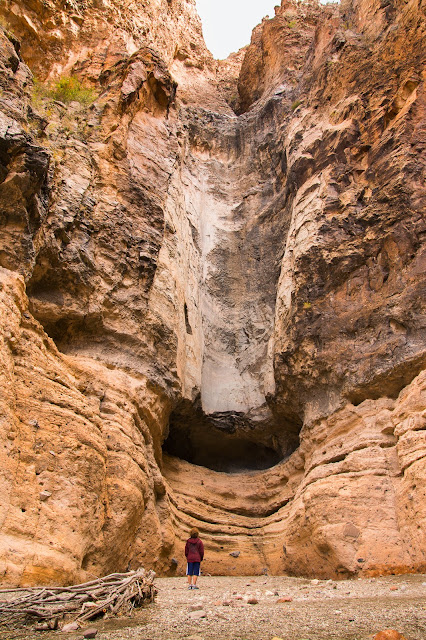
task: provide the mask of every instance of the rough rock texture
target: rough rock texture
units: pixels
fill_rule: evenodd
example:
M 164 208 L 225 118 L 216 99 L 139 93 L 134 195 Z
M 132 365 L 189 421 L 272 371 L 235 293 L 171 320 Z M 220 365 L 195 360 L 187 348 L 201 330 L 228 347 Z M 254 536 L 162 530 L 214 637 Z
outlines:
M 161 441 L 161 428 L 167 412 L 167 400 L 142 377 L 111 370 L 93 360 L 64 358 L 29 312 L 23 278 L 1 268 L 0 276 L 1 320 L 2 447 L 1 510 L 2 535 L 0 548 L 2 579 L 30 584 L 78 580 L 81 571 L 109 571 L 118 566 L 126 566 L 131 556 L 138 555 L 137 562 L 148 566 L 170 546 L 169 531 L 159 525 L 165 492 L 164 481 L 158 469 L 159 449 L 155 444 Z
M 205 571 L 212 573 L 292 573 L 327 577 L 426 570 L 424 237 L 425 89 L 425 21 L 419 1 L 347 2 L 340 7 L 285 1 L 255 29 L 248 48 L 217 63 L 206 50 L 193 0 L 132 3 L 24 2 L 1 4 L 0 57 L 0 279 L 1 438 L 0 571 L 4 582 L 18 584 L 80 581 L 90 575 L 142 565 L 164 572 L 183 572 L 182 546 L 190 526 L 198 525 L 206 546 Z M 72 73 L 94 90 L 94 103 L 55 101 L 33 92 L 32 71 L 45 80 Z
M 194 480 L 193 468 L 189 463 L 166 457 L 164 461 L 165 474 L 171 490 L 175 527 L 182 526 L 182 537 L 188 525 L 200 522 L 209 541 L 209 552 L 204 564 L 206 572 L 256 574 L 267 568 L 273 572 L 322 576 L 355 574 L 361 570 L 368 575 L 411 570 L 423 571 L 425 566 L 424 531 L 426 514 L 425 501 L 425 482 L 424 395 L 426 391 L 426 376 L 422 373 L 401 394 L 397 402 L 387 398 L 365 401 L 357 407 L 350 405 L 335 412 L 331 417 L 319 420 L 302 434 L 300 448 L 286 461 L 263 472 L 228 475 L 225 482 L 221 473 L 204 470 L 201 479 Z M 232 551 L 240 551 L 238 558 L 229 557 Z
M 123 55 L 130 56 L 145 46 L 155 46 L 167 65 L 174 60 L 185 62 L 186 66 L 203 68 L 205 61 L 212 61 L 212 57 L 206 48 L 201 35 L 201 25 L 193 0 L 143 0 L 137 1 L 109 0 L 67 0 L 61 3 L 54 0 L 36 0 L 17 3 L 12 0 L 5 0 L 1 9 L 7 24 L 21 41 L 23 57 L 38 76 L 44 77 L 75 68 L 83 70 L 96 83 L 100 76 L 122 60 Z

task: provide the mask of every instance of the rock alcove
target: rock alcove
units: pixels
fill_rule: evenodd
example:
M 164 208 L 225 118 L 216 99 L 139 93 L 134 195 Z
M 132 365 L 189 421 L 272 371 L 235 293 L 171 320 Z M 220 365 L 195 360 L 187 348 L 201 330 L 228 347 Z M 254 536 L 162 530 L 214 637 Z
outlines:
M 198 466 L 226 473 L 241 473 L 268 469 L 286 458 L 297 448 L 299 441 L 297 431 L 284 438 L 277 437 L 277 423 L 251 420 L 243 413 L 229 411 L 205 414 L 199 405 L 184 400 L 170 416 L 167 437 L 163 444 L 163 452 Z

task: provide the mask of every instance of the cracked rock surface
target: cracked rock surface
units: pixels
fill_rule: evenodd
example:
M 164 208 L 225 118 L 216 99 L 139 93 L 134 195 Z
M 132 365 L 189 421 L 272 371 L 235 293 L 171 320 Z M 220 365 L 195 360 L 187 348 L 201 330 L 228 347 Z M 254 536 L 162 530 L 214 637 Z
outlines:
M 0 237 L 0 577 L 8 584 L 80 582 L 91 576 L 143 565 L 167 576 L 185 573 L 179 554 L 190 527 L 198 526 L 206 547 L 205 571 L 212 574 L 291 574 L 328 578 L 426 571 L 425 425 L 425 180 L 425 22 L 421 4 L 415 0 L 386 2 L 347 0 L 337 7 L 283 0 L 273 16 L 254 29 L 251 44 L 225 61 L 215 61 L 204 45 L 194 0 L 123 2 L 4 1 L 0 9 Z M 53 100 L 54 82 L 72 74 L 91 99 Z

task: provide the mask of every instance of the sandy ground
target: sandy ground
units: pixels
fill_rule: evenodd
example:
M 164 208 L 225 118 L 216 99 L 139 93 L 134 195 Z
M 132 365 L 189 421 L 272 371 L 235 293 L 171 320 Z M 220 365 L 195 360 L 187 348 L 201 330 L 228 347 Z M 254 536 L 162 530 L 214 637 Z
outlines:
M 146 606 L 132 619 L 125 619 L 98 621 L 91 625 L 98 628 L 97 640 L 272 640 L 275 636 L 287 640 L 366 640 L 379 631 L 389 628 L 396 629 L 409 640 L 426 640 L 426 574 L 345 581 L 324 581 L 282 577 L 200 577 L 199 590 L 188 590 L 185 578 L 157 578 L 155 583 L 159 591 L 155 604 Z M 0 628 L 0 640 L 76 640 L 82 638 L 82 632 L 71 633 L 22 631 Z M 282 596 L 292 598 L 291 602 L 276 602 Z M 255 604 L 247 603 L 250 598 L 257 600 Z

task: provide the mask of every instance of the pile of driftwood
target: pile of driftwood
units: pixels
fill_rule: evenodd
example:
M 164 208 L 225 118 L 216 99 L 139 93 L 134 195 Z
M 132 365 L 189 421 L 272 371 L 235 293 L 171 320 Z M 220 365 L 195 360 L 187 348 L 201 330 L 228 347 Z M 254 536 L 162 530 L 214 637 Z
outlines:
M 130 615 L 134 608 L 141 606 L 144 602 L 152 602 L 157 592 L 153 584 L 155 573 L 151 571 L 147 572 L 143 568 L 125 573 L 116 573 L 88 582 L 74 586 L 62 587 L 40 587 L 16 589 L 0 589 L 0 624 L 26 623 L 37 620 L 38 624 L 35 628 L 42 630 L 47 629 L 57 629 L 66 616 L 68 620 L 66 627 L 72 626 L 76 629 L 85 622 L 101 616 L 106 617 L 117 615 Z

